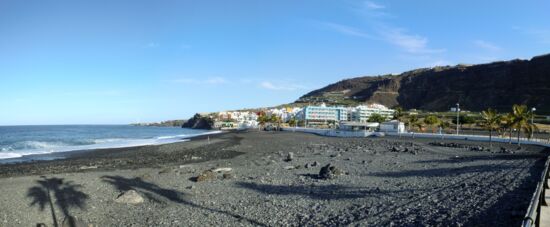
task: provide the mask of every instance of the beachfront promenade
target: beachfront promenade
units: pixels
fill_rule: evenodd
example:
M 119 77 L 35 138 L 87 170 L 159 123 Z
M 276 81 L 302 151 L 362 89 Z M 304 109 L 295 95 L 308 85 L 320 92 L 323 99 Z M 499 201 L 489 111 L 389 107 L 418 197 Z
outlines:
M 285 131 L 300 132 L 311 133 L 326 136 L 343 135 L 340 137 L 357 137 L 380 136 L 394 136 L 418 138 L 452 139 L 459 140 L 468 140 L 489 142 L 490 138 L 488 135 L 454 134 L 425 133 L 411 132 L 400 133 L 394 132 L 381 132 L 359 131 L 351 131 L 328 129 L 309 128 L 301 127 L 283 127 L 282 130 Z M 528 144 L 546 146 L 550 146 L 550 140 L 548 139 L 533 138 L 529 139 L 524 137 L 520 137 L 519 142 L 522 144 Z M 517 144 L 518 140 L 516 136 L 511 138 L 507 137 L 492 136 L 491 140 L 494 142 L 501 142 Z

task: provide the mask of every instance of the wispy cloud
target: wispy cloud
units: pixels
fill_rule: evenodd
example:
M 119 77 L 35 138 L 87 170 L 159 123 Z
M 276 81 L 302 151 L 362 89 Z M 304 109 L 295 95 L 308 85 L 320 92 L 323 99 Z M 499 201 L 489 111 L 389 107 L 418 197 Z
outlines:
M 368 0 L 363 2 L 357 3 L 353 3 L 353 8 L 350 10 L 357 13 L 362 17 L 366 17 L 370 19 L 375 19 L 392 18 L 395 16 L 389 13 L 388 13 L 386 9 L 386 5 L 383 5 L 379 3 L 372 1 Z
M 365 16 L 369 17 L 362 28 L 359 28 L 337 23 L 327 22 L 323 23 L 324 26 L 342 34 L 374 40 L 386 42 L 397 47 L 402 51 L 411 54 L 432 54 L 445 52 L 447 50 L 443 48 L 433 48 L 428 45 L 429 41 L 427 37 L 412 33 L 405 29 L 391 24 L 384 15 L 386 15 L 386 6 L 368 0 L 363 2 L 363 5 L 357 6 L 349 10 L 357 12 L 361 16 Z
M 359 29 L 350 26 L 342 25 L 341 24 L 326 22 L 328 23 L 324 23 L 326 26 L 335 31 L 343 34 L 348 35 L 366 38 L 374 38 L 374 37 L 364 32 Z
M 293 84 L 286 83 L 280 84 L 279 83 L 275 84 L 271 82 L 268 81 L 264 81 L 259 84 L 260 87 L 270 90 L 287 91 L 301 90 L 306 89 L 308 88 L 304 86 L 303 85 Z
M 168 82 L 175 83 L 194 84 L 208 84 L 212 85 L 219 84 L 224 84 L 229 82 L 225 79 L 221 77 L 212 77 L 210 78 L 205 79 L 185 78 L 180 78 L 171 80 Z
M 143 47 L 148 48 L 156 48 L 160 46 L 160 44 L 156 42 L 150 42 L 148 43 Z
M 223 84 L 228 82 L 223 78 L 221 77 L 214 77 L 212 78 L 206 79 L 204 82 L 208 84 Z
M 447 51 L 444 49 L 434 49 L 428 47 L 428 38 L 419 35 L 413 34 L 409 34 L 405 29 L 387 26 L 379 26 L 377 29 L 383 40 L 392 44 L 402 49 L 403 51 L 414 54 L 424 54 L 441 53 Z
M 472 43 L 474 43 L 474 45 L 478 47 L 486 50 L 495 52 L 497 51 L 501 51 L 502 49 L 501 47 L 493 43 L 487 41 L 481 40 L 476 40 Z
M 367 9 L 375 10 L 387 8 L 385 6 L 371 1 L 366 1 L 365 0 L 364 5 Z

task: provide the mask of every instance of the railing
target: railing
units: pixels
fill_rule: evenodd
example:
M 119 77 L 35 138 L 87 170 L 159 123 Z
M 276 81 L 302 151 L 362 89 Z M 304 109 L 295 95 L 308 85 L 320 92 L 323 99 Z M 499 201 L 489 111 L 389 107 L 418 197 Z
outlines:
M 488 135 L 476 135 L 462 134 L 456 135 L 458 134 L 449 134 L 429 133 L 407 132 L 403 133 L 389 132 L 385 135 L 408 137 L 431 138 L 456 139 L 461 140 L 468 139 L 466 140 L 484 141 L 488 142 L 490 139 Z M 546 146 L 550 146 L 550 140 L 546 139 L 534 138 L 529 139 L 524 137 L 520 137 L 520 144 L 529 144 Z M 513 137 L 511 141 L 509 137 L 492 136 L 491 140 L 494 142 L 507 142 L 505 143 L 511 142 L 513 145 L 518 143 L 517 137 Z
M 536 191 L 534 193 L 532 198 L 527 212 L 524 218 L 522 223 L 522 227 L 540 226 L 541 206 L 548 206 L 545 199 L 545 189 L 549 189 L 548 184 L 548 178 L 550 162 L 550 158 L 547 158 L 541 178 L 537 185 Z

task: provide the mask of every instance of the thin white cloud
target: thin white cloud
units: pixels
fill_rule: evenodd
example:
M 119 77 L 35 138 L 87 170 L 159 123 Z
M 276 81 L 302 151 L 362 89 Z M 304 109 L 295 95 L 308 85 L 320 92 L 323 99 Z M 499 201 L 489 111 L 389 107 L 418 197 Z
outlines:
M 354 3 L 353 2 L 351 10 L 352 11 L 358 14 L 362 17 L 366 17 L 370 19 L 372 19 L 393 18 L 394 16 L 386 11 L 386 6 L 379 3 L 377 3 L 373 1 L 368 0 L 363 2 L 358 3 Z
M 496 52 L 496 51 L 500 51 L 503 49 L 497 45 L 494 44 L 490 42 L 482 40 L 476 40 L 472 43 L 478 47 L 486 50 Z
M 433 62 L 427 64 L 426 66 L 429 67 L 444 66 L 448 66 L 453 64 L 452 62 L 442 59 L 438 60 L 437 60 Z
M 260 87 L 270 90 L 285 91 L 291 91 L 298 90 L 307 89 L 307 87 L 301 85 L 293 84 L 275 84 L 271 82 L 267 81 L 264 81 L 259 84 Z
M 325 25 L 335 31 L 343 34 L 348 35 L 366 38 L 372 38 L 374 37 L 356 28 L 344 25 L 333 23 L 324 23 Z
M 210 84 L 223 84 L 228 82 L 223 78 L 221 77 L 212 77 L 214 78 L 210 78 L 204 81 L 205 83 Z
M 345 25 L 327 22 L 323 24 L 333 30 L 342 34 L 364 38 L 384 41 L 398 47 L 403 51 L 413 54 L 428 54 L 441 53 L 446 51 L 446 49 L 440 48 L 438 49 L 428 47 L 428 38 L 414 34 L 410 34 L 404 29 L 380 24 L 377 26 L 372 26 L 375 31 L 373 35 L 365 32 L 357 28 Z
M 390 43 L 402 49 L 403 51 L 414 54 L 426 54 L 441 53 L 447 51 L 444 49 L 434 49 L 428 47 L 428 39 L 422 36 L 414 34 L 408 34 L 405 29 L 386 26 L 379 26 L 378 31 L 381 36 L 385 41 Z
M 160 44 L 156 42 L 150 42 L 146 44 L 145 47 L 148 48 L 156 48 L 160 46 Z
M 224 84 L 229 82 L 225 79 L 221 77 L 212 77 L 210 78 L 204 79 L 184 78 L 180 78 L 172 80 L 171 80 L 168 82 L 175 83 L 194 84 L 208 84 L 212 85 L 219 84 Z
M 382 9 L 386 8 L 385 6 L 371 1 L 365 1 L 364 4 L 365 7 L 369 9 L 374 10 Z
M 366 27 L 372 32 L 366 32 L 362 29 L 341 24 L 327 22 L 323 24 L 333 30 L 342 34 L 387 42 L 397 47 L 402 51 L 411 54 L 433 54 L 445 52 L 447 50 L 443 48 L 433 48 L 428 45 L 428 38 L 420 35 L 411 33 L 404 29 L 387 22 L 386 11 L 386 6 L 385 6 L 369 0 L 363 2 L 363 5 L 356 7 L 350 10 L 360 13 L 360 15 L 370 17 L 365 22 Z

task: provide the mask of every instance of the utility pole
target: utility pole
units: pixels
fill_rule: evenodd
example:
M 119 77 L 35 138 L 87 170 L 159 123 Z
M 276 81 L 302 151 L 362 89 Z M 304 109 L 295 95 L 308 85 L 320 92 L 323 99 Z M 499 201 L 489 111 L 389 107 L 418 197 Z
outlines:
M 456 105 L 457 118 L 456 123 L 456 132 L 458 136 L 459 134 L 459 118 L 460 106 L 458 102 Z
M 534 126 L 534 117 L 534 113 L 536 110 L 536 108 L 534 107 L 530 110 L 532 110 L 531 117 L 531 125 Z M 534 128 L 533 126 L 533 130 L 531 130 L 531 134 L 530 138 L 533 139 L 534 129 Z

